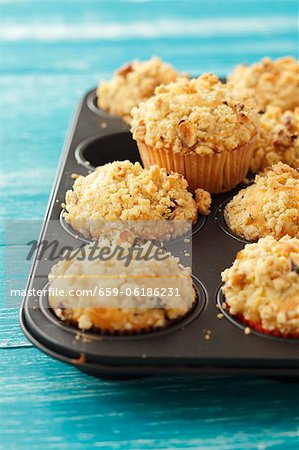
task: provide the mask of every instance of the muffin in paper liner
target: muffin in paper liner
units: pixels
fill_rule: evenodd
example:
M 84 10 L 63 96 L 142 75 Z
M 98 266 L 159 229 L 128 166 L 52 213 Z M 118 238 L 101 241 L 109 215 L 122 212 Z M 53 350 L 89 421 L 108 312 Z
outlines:
M 135 310 L 123 310 L 119 308 L 92 308 L 78 309 L 70 311 L 60 310 L 56 308 L 55 313 L 58 317 L 66 323 L 77 327 L 83 331 L 90 331 L 111 336 L 128 336 L 154 332 L 165 329 L 178 322 L 189 314 L 193 309 L 196 303 L 196 295 L 193 289 L 194 300 L 191 308 L 180 315 L 172 314 L 167 311 L 158 308 L 140 312 Z
M 298 333 L 286 332 L 285 333 L 281 332 L 276 329 L 271 331 L 263 327 L 262 323 L 261 321 L 256 323 L 252 321 L 248 320 L 246 320 L 243 314 L 239 314 L 235 316 L 239 321 L 251 330 L 255 330 L 256 332 L 277 338 L 292 339 L 299 339 L 299 335 Z
M 223 271 L 221 275 L 224 283 L 221 289 L 230 314 L 240 320 L 244 325 L 263 333 L 274 336 L 299 338 L 299 239 L 286 236 L 279 240 L 275 240 L 272 236 L 268 236 L 255 243 L 246 245 L 237 255 L 231 267 Z
M 201 188 L 213 194 L 225 192 L 229 191 L 243 180 L 246 176 L 255 146 L 256 138 L 256 134 L 249 142 L 231 151 L 202 155 L 194 153 L 175 153 L 170 149 L 154 149 L 148 146 L 143 142 L 137 141 L 139 152 L 145 168 L 149 168 L 152 165 L 157 165 L 164 168 L 169 172 L 174 171 L 180 173 L 186 178 L 190 189 L 193 193 L 197 188 Z
M 259 118 L 253 98 L 247 94 L 239 94 L 224 84 L 214 74 L 203 74 L 199 78 L 190 80 L 180 79 L 166 86 L 157 87 L 154 96 L 140 104 L 132 110 L 132 120 L 131 129 L 133 137 L 137 142 L 142 161 L 146 168 L 153 164 L 166 168 L 168 172 L 175 171 L 181 174 L 187 179 L 191 191 L 201 188 L 212 193 L 218 193 L 228 191 L 241 182 L 247 173 L 254 148 L 259 122 Z
M 255 242 L 260 238 L 270 235 L 277 239 L 279 239 L 286 235 L 299 238 L 299 173 L 294 169 L 287 165 L 282 163 L 278 163 L 269 168 L 263 173 L 255 177 L 254 183 L 238 192 L 226 206 L 224 212 L 225 221 L 230 229 L 237 235 L 251 242 Z

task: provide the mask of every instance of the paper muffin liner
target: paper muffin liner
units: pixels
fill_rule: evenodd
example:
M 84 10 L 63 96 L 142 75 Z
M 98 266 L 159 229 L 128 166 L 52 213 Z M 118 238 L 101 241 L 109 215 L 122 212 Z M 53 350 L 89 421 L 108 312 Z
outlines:
M 66 315 L 63 321 L 66 325 L 72 326 L 78 329 L 78 333 L 93 333 L 101 335 L 116 336 L 125 336 L 140 335 L 164 330 L 180 322 L 192 313 L 196 306 L 199 299 L 197 293 L 193 286 L 193 301 L 189 308 L 183 313 L 174 318 L 165 317 L 165 323 L 162 325 L 145 323 L 142 325 L 139 323 L 135 328 L 133 324 L 131 328 L 115 329 L 107 323 L 112 321 L 111 316 L 106 324 L 105 318 L 103 318 L 101 308 L 91 308 L 89 316 L 93 323 L 92 327 L 88 329 L 81 329 L 78 325 L 78 317 L 75 317 L 73 310 L 70 307 L 65 310 Z M 61 314 L 60 316 L 55 309 L 53 311 L 58 320 L 62 320 Z M 118 315 L 122 311 L 116 308 Z M 145 317 L 143 321 L 147 321 Z M 142 313 L 141 315 L 140 314 L 142 320 Z
M 241 313 L 240 313 L 236 315 L 236 318 L 246 326 L 260 333 L 266 334 L 266 335 L 274 337 L 278 337 L 288 339 L 299 339 L 299 334 L 293 333 L 283 333 L 279 330 L 278 329 L 270 330 L 264 328 L 261 322 L 261 321 L 255 323 L 245 318 L 243 314 Z
M 255 147 L 256 135 L 247 143 L 238 147 L 232 151 L 226 151 L 205 155 L 199 155 L 195 153 L 175 153 L 170 149 L 154 149 L 146 145 L 144 142 L 137 140 L 138 149 L 145 168 L 149 168 L 152 164 L 165 168 L 168 172 L 173 171 L 183 174 L 188 182 L 190 191 L 194 192 L 197 188 L 201 188 L 213 194 L 225 192 L 229 191 L 244 179 L 248 171 L 251 158 Z

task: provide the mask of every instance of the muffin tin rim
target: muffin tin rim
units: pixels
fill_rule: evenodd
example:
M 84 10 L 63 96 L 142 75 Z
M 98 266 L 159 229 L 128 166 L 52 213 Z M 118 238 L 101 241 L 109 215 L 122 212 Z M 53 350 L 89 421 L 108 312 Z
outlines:
M 70 364 L 80 370 L 94 376 L 106 377 L 111 380 L 116 379 L 123 379 L 123 376 L 136 377 L 136 372 L 139 376 L 166 373 L 195 373 L 199 372 L 203 374 L 213 374 L 221 372 L 221 368 L 217 367 L 207 366 L 191 367 L 193 366 L 167 365 L 166 368 L 160 365 L 150 365 L 152 366 L 143 365 L 121 364 L 117 365 L 105 363 L 80 361 L 80 354 L 77 353 L 73 358 L 62 354 L 50 348 L 40 341 L 29 331 L 24 314 L 24 308 L 20 308 L 19 319 L 20 326 L 27 339 L 40 350 L 46 354 L 65 363 Z M 225 373 L 240 374 L 248 374 L 248 370 L 251 374 L 261 375 L 261 371 L 266 376 L 285 376 L 285 372 L 284 368 L 272 368 L 274 367 L 260 369 L 260 368 L 246 368 L 225 367 Z M 293 380 L 298 380 L 299 371 L 297 367 L 288 370 L 288 376 Z
M 122 134 L 127 133 L 130 131 L 124 129 L 116 131 L 114 130 L 105 130 L 107 129 L 103 130 L 102 134 L 98 133 L 88 137 L 82 140 L 76 147 L 74 151 L 74 156 L 78 164 L 84 167 L 91 172 L 97 169 L 97 167 L 102 167 L 100 166 L 95 166 L 89 162 L 86 158 L 83 157 L 82 152 L 91 144 L 98 140 L 111 136 L 119 135 Z
M 106 111 L 101 108 L 98 107 L 96 103 L 98 97 L 97 94 L 97 88 L 94 88 L 88 92 L 86 102 L 87 105 L 90 110 L 91 111 L 101 117 L 111 120 L 116 118 L 122 120 L 121 118 L 113 115 Z

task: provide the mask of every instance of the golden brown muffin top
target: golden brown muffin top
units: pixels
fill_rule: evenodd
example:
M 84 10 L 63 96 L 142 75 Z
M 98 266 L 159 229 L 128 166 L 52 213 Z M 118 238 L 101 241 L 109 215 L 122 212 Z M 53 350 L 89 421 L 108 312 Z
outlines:
M 256 176 L 254 184 L 240 191 L 228 204 L 225 210 L 225 215 L 226 221 L 231 230 L 240 236 L 250 241 L 254 241 L 265 236 L 270 235 L 278 239 L 287 234 L 292 237 L 299 237 L 299 175 L 298 171 L 282 163 L 278 163 L 261 175 Z
M 247 320 L 255 324 L 261 323 L 264 329 L 270 331 L 277 331 L 283 334 L 291 334 L 299 336 L 299 239 L 286 236 L 277 242 L 273 237 L 268 236 L 259 240 L 258 243 L 246 245 L 244 249 L 239 252 L 232 266 L 221 273 L 224 284 L 222 289 L 231 314 L 236 315 L 241 314 Z
M 267 106 L 265 113 L 260 116 L 260 125 L 258 138 L 256 142 L 256 149 L 252 158 L 250 168 L 255 172 L 261 171 L 265 168 L 281 161 L 295 168 L 299 168 L 299 107 L 292 111 L 282 111 L 281 107 Z
M 97 90 L 98 102 L 99 107 L 115 115 L 122 117 L 127 123 L 131 123 L 131 112 L 132 108 L 153 95 L 155 88 L 161 84 L 166 84 L 176 80 L 180 76 L 185 76 L 175 70 L 171 65 L 164 62 L 156 56 L 147 61 L 134 61 L 125 65 L 116 71 L 114 77 L 109 81 L 102 81 Z
M 156 88 L 155 95 L 132 110 L 132 131 L 134 139 L 143 142 L 151 148 L 162 149 L 169 149 L 175 152 L 193 152 L 200 155 L 218 153 L 224 151 L 231 151 L 244 144 L 248 143 L 256 133 L 258 122 L 258 116 L 255 103 L 250 96 L 236 93 L 222 82 L 213 74 L 204 74 L 198 78 L 189 80 L 181 79 L 166 86 Z
M 285 110 L 292 110 L 299 105 L 299 66 L 298 62 L 295 58 L 288 56 L 273 61 L 269 58 L 263 58 L 261 61 L 251 65 L 241 65 L 237 66 L 229 77 L 229 84 L 241 92 L 248 92 L 254 97 L 259 108 L 262 109 L 269 105 L 277 106 Z
M 85 177 L 81 176 L 76 179 L 72 189 L 66 192 L 66 208 L 65 219 L 76 229 L 82 233 L 97 238 L 101 235 L 101 221 L 164 221 L 166 225 L 170 225 L 172 221 L 190 221 L 195 222 L 197 218 L 197 205 L 187 188 L 188 184 L 182 175 L 173 172 L 168 174 L 165 169 L 152 166 L 148 169 L 143 169 L 139 163 L 134 164 L 129 161 L 116 161 L 100 167 Z

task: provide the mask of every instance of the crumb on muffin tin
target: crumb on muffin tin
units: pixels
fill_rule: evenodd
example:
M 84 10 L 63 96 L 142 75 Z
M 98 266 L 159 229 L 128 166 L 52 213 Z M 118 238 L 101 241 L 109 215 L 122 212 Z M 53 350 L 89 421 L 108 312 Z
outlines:
M 104 110 L 121 117 L 129 124 L 131 121 L 131 111 L 133 107 L 138 105 L 142 101 L 152 96 L 156 87 L 162 84 L 167 84 L 175 80 L 180 76 L 185 76 L 175 70 L 171 65 L 164 62 L 156 56 L 147 61 L 134 61 L 125 65 L 116 71 L 114 78 L 108 81 L 102 81 L 97 90 L 98 106 Z
M 227 205 L 224 212 L 226 223 L 233 232 L 249 241 L 255 241 L 259 238 L 270 235 L 278 239 L 287 234 L 292 237 L 299 237 L 299 175 L 298 171 L 282 163 L 278 163 L 271 168 L 267 169 L 265 173 L 260 175 L 256 175 L 254 184 L 238 192 Z
M 212 203 L 211 194 L 203 189 L 199 188 L 195 190 L 195 200 L 197 204 L 198 208 L 198 211 L 203 215 L 208 215 L 210 214 L 210 210 L 211 204 Z
M 285 110 L 289 109 L 293 110 L 297 106 L 299 106 L 299 66 L 298 61 L 294 58 L 289 56 L 273 60 L 269 58 L 264 58 L 260 61 L 251 65 L 241 65 L 237 66 L 228 78 L 228 83 L 234 88 L 241 92 L 248 92 L 253 95 L 257 103 L 258 108 L 262 109 L 269 105 L 277 106 Z
M 229 307 L 229 312 L 244 321 L 245 325 L 259 331 L 279 336 L 299 338 L 299 239 L 286 236 L 277 242 L 271 235 L 259 240 L 258 243 L 248 244 L 238 253 L 233 265 L 222 273 L 222 279 L 224 283 L 222 290 L 224 294 L 226 303 Z
M 259 134 L 256 143 L 256 149 L 251 160 L 250 167 L 252 171 L 257 172 L 262 170 L 266 167 L 277 163 L 281 161 L 295 168 L 299 168 L 299 106 L 293 111 L 283 111 L 280 107 L 268 106 L 265 111 L 260 117 L 260 121 Z
M 175 153 L 193 153 L 203 155 L 235 150 L 238 146 L 242 146 L 250 141 L 256 133 L 259 119 L 254 101 L 250 95 L 237 93 L 224 84 L 214 74 L 203 74 L 199 78 L 191 79 L 180 79 L 165 86 L 156 87 L 155 95 L 132 110 L 132 133 L 135 140 L 143 142 L 148 146 L 154 149 L 168 149 Z

